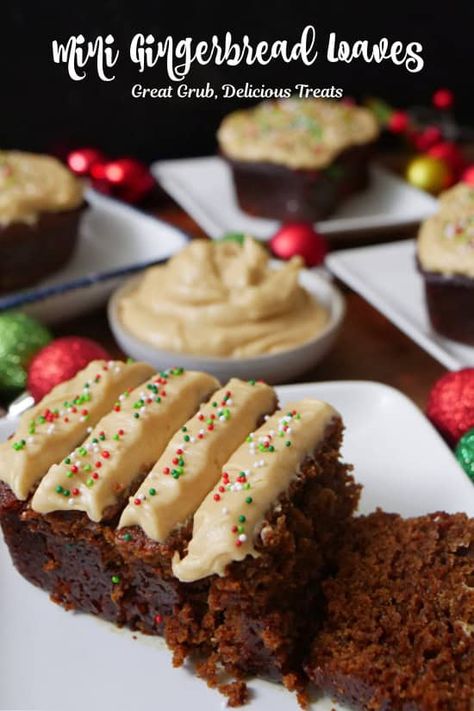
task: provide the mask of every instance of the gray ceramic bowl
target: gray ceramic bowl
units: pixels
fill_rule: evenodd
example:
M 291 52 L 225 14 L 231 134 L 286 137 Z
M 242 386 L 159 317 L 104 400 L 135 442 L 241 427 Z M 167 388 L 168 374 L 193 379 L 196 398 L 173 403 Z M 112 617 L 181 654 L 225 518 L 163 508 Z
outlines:
M 108 317 L 111 328 L 118 343 L 124 352 L 135 359 L 148 362 L 158 370 L 174 366 L 210 372 L 223 383 L 231 377 L 263 379 L 270 383 L 281 383 L 288 382 L 316 365 L 327 353 L 333 345 L 345 313 L 345 305 L 343 297 L 326 276 L 315 271 L 301 270 L 300 282 L 329 312 L 329 320 L 325 328 L 307 342 L 297 347 L 273 354 L 247 358 L 217 357 L 202 356 L 180 353 L 158 349 L 129 332 L 120 321 L 118 305 L 122 297 L 135 287 L 139 277 L 131 278 L 113 294 L 108 304 Z M 278 261 L 273 264 L 278 269 Z

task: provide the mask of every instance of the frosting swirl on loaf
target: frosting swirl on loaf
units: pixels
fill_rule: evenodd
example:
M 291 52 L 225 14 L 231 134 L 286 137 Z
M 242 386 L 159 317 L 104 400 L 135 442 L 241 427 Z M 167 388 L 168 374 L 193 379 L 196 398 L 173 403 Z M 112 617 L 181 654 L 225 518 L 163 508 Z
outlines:
M 216 573 L 222 577 L 229 562 L 243 560 L 247 555 L 258 556 L 255 546 L 255 539 L 267 513 L 277 503 L 280 496 L 286 492 L 298 474 L 300 466 L 305 459 L 312 456 L 325 435 L 329 425 L 339 415 L 329 404 L 319 401 L 307 399 L 299 402 L 288 404 L 285 409 L 276 412 L 237 449 L 223 468 L 220 481 L 206 497 L 195 513 L 193 524 L 193 533 L 186 555 L 180 560 L 177 553 L 173 560 L 173 574 L 183 582 L 192 582 Z
M 267 102 L 263 102 L 252 108 L 236 111 L 225 117 L 218 131 L 218 140 L 221 151 L 228 158 L 241 161 L 266 162 L 284 165 L 292 169 L 321 169 L 330 165 L 340 153 L 352 146 L 370 143 L 378 137 L 379 129 L 372 112 L 364 108 L 324 99 L 302 99 L 293 98 Z
M 83 184 L 61 162 L 51 156 L 15 151 L 0 151 L 0 225 L 6 225 L 17 222 L 33 224 L 37 221 L 39 215 L 44 212 L 57 212 L 77 209 L 83 202 Z
M 437 272 L 447 276 L 458 275 L 464 276 L 474 279 L 474 187 L 464 183 L 460 183 L 442 194 L 439 199 L 439 207 L 437 213 L 424 222 L 419 231 L 417 245 L 417 252 L 420 265 L 427 272 Z
M 264 416 L 273 412 L 276 406 L 276 396 L 271 386 L 253 381 L 246 382 L 233 378 L 220 390 L 216 392 L 208 403 L 174 435 L 160 458 L 137 492 L 133 495 L 120 520 L 120 527 L 139 525 L 152 540 L 163 543 L 171 531 L 191 517 L 205 496 L 218 480 L 223 464 L 251 431 L 256 428 Z

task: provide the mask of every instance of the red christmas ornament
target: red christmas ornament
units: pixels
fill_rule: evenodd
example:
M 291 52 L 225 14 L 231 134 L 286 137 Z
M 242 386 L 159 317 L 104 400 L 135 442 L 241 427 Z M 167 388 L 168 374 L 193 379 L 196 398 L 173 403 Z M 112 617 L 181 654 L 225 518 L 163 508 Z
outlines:
M 467 368 L 459 371 L 447 373 L 436 382 L 430 393 L 426 411 L 428 417 L 450 444 L 454 445 L 470 429 L 474 427 L 474 368 Z
M 390 116 L 387 125 L 389 130 L 394 133 L 403 133 L 407 128 L 409 123 L 409 119 L 407 114 L 403 111 L 399 110 L 394 110 Z
M 441 141 L 442 137 L 441 130 L 436 126 L 429 126 L 419 133 L 415 133 L 412 138 L 412 141 L 416 149 L 421 152 L 424 152 L 428 150 L 433 146 Z
M 462 178 L 461 176 L 462 181 L 470 185 L 474 186 L 474 164 L 472 164 L 467 167 L 462 174 Z
M 109 355 L 103 347 L 91 339 L 74 336 L 70 336 L 54 340 L 35 355 L 30 363 L 28 371 L 27 387 L 37 402 L 43 397 L 56 385 L 72 377 L 94 359 L 110 359 Z
M 132 203 L 138 202 L 146 196 L 154 186 L 154 180 L 146 166 L 141 162 L 131 158 L 121 158 L 116 160 L 106 163 L 103 169 L 103 178 L 112 185 L 113 193 L 118 197 Z
M 438 109 L 445 110 L 452 108 L 454 101 L 454 96 L 452 91 L 445 88 L 441 88 L 434 92 L 432 98 L 432 102 L 434 106 Z
M 70 152 L 67 157 L 67 162 L 70 169 L 77 175 L 83 176 L 91 174 L 94 165 L 104 160 L 104 155 L 99 150 L 92 148 L 81 148 Z
M 297 255 L 302 256 L 307 267 L 312 267 L 322 264 L 326 255 L 328 250 L 326 240 L 314 230 L 311 224 L 294 222 L 283 224 L 270 240 L 270 247 L 274 255 L 279 258 L 285 260 Z
M 459 175 L 465 165 L 465 161 L 462 153 L 459 148 L 455 143 L 447 141 L 443 141 L 434 145 L 427 150 L 428 155 L 441 160 L 445 162 L 455 175 Z

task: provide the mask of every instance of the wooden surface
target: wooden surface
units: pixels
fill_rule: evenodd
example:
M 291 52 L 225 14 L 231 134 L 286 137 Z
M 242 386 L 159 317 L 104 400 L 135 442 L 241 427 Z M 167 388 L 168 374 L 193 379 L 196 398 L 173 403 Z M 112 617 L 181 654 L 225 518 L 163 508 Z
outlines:
M 301 378 L 302 381 L 325 380 L 345 380 L 352 379 L 373 380 L 385 383 L 401 390 L 423 409 L 428 393 L 435 380 L 445 371 L 444 367 L 427 354 L 359 296 L 339 284 L 346 298 L 347 312 L 341 332 L 335 347 L 322 363 L 316 366 Z M 55 335 L 82 335 L 94 338 L 103 344 L 112 355 L 120 355 L 119 350 L 108 327 L 105 308 L 73 320 L 55 328 Z M 168 201 L 160 208 L 153 211 L 159 216 L 178 226 L 193 236 L 204 236 L 199 226 L 175 204 Z

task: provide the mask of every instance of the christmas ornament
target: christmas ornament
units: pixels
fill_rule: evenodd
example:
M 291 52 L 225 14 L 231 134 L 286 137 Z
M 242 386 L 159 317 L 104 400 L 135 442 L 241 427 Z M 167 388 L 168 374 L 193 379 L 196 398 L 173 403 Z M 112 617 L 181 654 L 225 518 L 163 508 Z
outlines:
M 71 151 L 67 157 L 67 162 L 71 170 L 79 175 L 89 177 L 94 188 L 104 193 L 131 203 L 137 203 L 144 199 L 155 186 L 155 182 L 146 165 L 133 158 L 119 158 L 115 160 L 108 160 L 102 152 L 93 148 L 82 148 Z
M 427 154 L 444 162 L 451 170 L 454 175 L 457 175 L 461 173 L 465 165 L 465 161 L 461 151 L 455 143 L 448 141 L 440 141 L 427 149 Z
M 449 185 L 452 178 L 452 174 L 445 162 L 432 156 L 421 155 L 412 159 L 409 163 L 406 169 L 406 179 L 414 186 L 420 189 L 436 194 Z
M 469 166 L 464 170 L 464 171 L 461 177 L 462 181 L 470 185 L 474 186 L 474 164 Z
M 48 330 L 34 319 L 20 312 L 7 312 L 0 315 L 0 390 L 16 390 L 25 388 L 27 377 L 26 368 L 33 355 L 51 340 L 51 336 Z
M 104 160 L 104 155 L 99 150 L 92 148 L 81 148 L 70 152 L 67 158 L 67 162 L 70 169 L 77 175 L 84 176 L 91 174 L 93 169 L 96 164 Z
M 393 112 L 388 120 L 387 126 L 389 130 L 393 133 L 403 133 L 408 127 L 409 123 L 409 119 L 407 113 L 399 110 L 392 111 Z
M 440 142 L 442 138 L 442 133 L 438 126 L 428 126 L 420 132 L 414 132 L 412 136 L 412 142 L 414 146 L 418 151 L 423 152 L 428 151 L 433 146 Z
M 474 484 L 474 429 L 472 429 L 462 436 L 457 445 L 455 451 L 456 458 L 466 473 L 473 482 Z
M 426 412 L 428 417 L 446 439 L 453 445 L 470 429 L 474 427 L 474 368 L 468 368 L 455 372 L 450 372 L 441 377 L 435 384 L 430 393 Z
M 244 233 L 234 232 L 227 232 L 229 233 L 225 233 L 221 238 L 221 241 L 231 241 L 236 242 L 240 245 L 244 245 L 243 244 L 245 240 L 245 235 Z
M 104 167 L 104 179 L 112 185 L 114 194 L 128 202 L 137 203 L 146 196 L 154 186 L 154 181 L 146 166 L 138 161 L 131 158 L 123 158 L 107 163 Z
M 445 88 L 441 88 L 434 92 L 432 98 L 432 102 L 434 106 L 438 109 L 445 110 L 452 108 L 454 101 L 454 96 L 451 90 Z
M 72 377 L 94 359 L 110 359 L 109 355 L 103 347 L 91 339 L 73 336 L 56 339 L 41 350 L 33 357 L 28 370 L 27 386 L 36 401 L 40 400 L 56 385 Z
M 321 265 L 328 251 L 326 240 L 314 230 L 311 224 L 294 222 L 283 224 L 270 240 L 270 247 L 274 255 L 281 259 L 287 260 L 294 256 L 299 255 L 304 259 L 306 266 L 311 267 Z

